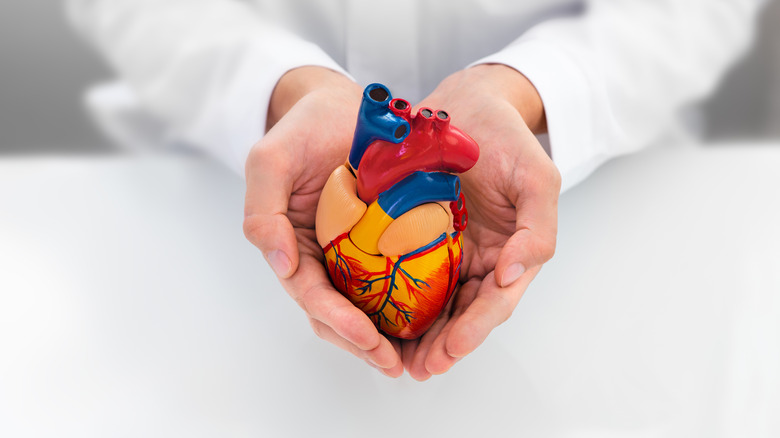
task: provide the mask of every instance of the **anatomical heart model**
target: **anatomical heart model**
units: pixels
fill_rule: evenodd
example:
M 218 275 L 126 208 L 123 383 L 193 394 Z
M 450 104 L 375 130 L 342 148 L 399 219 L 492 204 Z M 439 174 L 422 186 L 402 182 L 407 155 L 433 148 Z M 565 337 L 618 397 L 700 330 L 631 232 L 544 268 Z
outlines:
M 478 160 L 479 148 L 471 138 L 450 124 L 450 117 L 445 111 L 422 108 L 413 116 L 408 101 L 393 98 L 388 89 L 380 84 L 372 84 L 365 89 L 348 162 L 333 171 L 322 192 L 316 216 L 317 238 L 325 253 L 327 269 L 335 287 L 355 305 L 366 313 L 379 329 L 392 336 L 408 339 L 419 337 L 431 326 L 450 298 L 458 282 L 462 259 L 463 241 L 461 233 L 467 225 L 467 214 L 458 174 L 469 170 Z

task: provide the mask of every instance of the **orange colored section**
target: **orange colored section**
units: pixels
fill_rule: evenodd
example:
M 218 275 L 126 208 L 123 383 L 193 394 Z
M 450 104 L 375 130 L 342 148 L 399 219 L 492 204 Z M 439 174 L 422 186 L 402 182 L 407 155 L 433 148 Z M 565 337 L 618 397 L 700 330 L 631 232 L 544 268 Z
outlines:
M 315 227 L 318 243 L 323 247 L 342 234 L 348 231 L 361 219 L 367 208 L 366 204 L 357 197 L 356 190 L 356 179 L 345 165 L 341 165 L 333 171 L 326 183 L 320 197 L 315 220 Z
M 377 245 L 380 253 L 387 256 L 392 256 L 406 254 L 424 246 L 438 238 L 442 233 L 446 232 L 451 221 L 450 216 L 439 203 L 428 203 L 415 208 L 402 215 L 389 225 L 380 238 Z
M 451 297 L 458 281 L 462 257 L 462 238 L 459 232 L 453 238 L 448 235 L 423 251 L 393 257 L 368 255 L 357 248 L 345 233 L 333 240 L 324 249 L 328 271 L 335 287 L 356 306 L 365 312 L 379 329 L 392 336 L 411 340 L 422 335 L 434 322 Z

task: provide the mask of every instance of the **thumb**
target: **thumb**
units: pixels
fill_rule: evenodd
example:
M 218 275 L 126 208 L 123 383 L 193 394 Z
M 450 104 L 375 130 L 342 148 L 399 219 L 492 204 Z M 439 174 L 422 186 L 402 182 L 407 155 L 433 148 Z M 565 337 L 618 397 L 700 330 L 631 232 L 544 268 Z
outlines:
M 515 232 L 510 236 L 499 254 L 495 269 L 495 279 L 499 287 L 506 288 L 529 271 L 538 272 L 537 268 L 552 258 L 555 252 L 557 233 L 558 211 L 558 200 L 560 189 L 560 174 L 545 155 L 542 165 L 536 166 L 526 179 L 521 190 L 516 190 L 517 196 L 515 200 L 516 212 Z
M 251 152 L 246 164 L 246 176 L 247 188 L 245 200 L 245 211 L 243 228 L 246 238 L 261 251 L 276 274 L 282 278 L 290 278 L 298 268 L 299 256 L 294 229 L 286 214 L 290 197 L 292 193 L 293 177 L 288 161 L 283 154 L 271 151 L 258 145 Z
M 530 228 L 523 228 L 515 232 L 508 240 L 500 252 L 496 265 L 495 271 L 497 284 L 503 288 L 509 286 L 522 276 L 527 271 L 541 265 L 550 259 L 554 254 L 556 242 L 555 233 L 548 235 L 536 235 Z

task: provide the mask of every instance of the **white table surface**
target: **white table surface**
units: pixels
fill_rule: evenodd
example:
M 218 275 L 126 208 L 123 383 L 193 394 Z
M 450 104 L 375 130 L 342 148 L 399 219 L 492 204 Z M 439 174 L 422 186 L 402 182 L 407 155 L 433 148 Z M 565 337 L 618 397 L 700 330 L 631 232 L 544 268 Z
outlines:
M 189 156 L 133 156 L 65 158 L 0 158 L 0 437 L 351 437 L 446 436 L 611 437 L 780 437 L 780 340 L 780 144 L 709 146 L 660 147 L 609 162 L 587 181 L 561 197 L 558 251 L 527 292 L 511 319 L 493 333 L 479 349 L 444 375 L 419 384 L 407 376 L 393 381 L 318 338 L 310 330 L 305 317 L 277 283 L 258 251 L 245 241 L 241 230 L 243 182 L 207 159 Z

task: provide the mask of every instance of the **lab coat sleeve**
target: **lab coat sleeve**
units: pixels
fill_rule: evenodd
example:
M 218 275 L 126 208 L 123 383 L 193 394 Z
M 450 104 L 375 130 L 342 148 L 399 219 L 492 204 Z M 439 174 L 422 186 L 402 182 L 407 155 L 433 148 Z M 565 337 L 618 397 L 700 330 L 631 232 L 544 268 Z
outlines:
M 268 103 L 275 84 L 286 71 L 303 65 L 318 65 L 344 73 L 339 65 L 314 44 L 307 42 L 264 19 L 254 9 L 237 0 L 68 0 L 68 13 L 76 28 L 95 45 L 111 66 L 132 89 L 144 107 L 168 126 L 170 138 L 200 147 L 223 161 L 242 175 L 248 150 L 264 135 Z
M 675 125 L 681 109 L 711 92 L 726 69 L 749 45 L 756 14 L 762 2 L 754 0 L 587 0 L 582 14 L 541 22 L 504 49 L 477 62 L 505 64 L 523 73 L 537 88 L 545 107 L 552 156 L 562 175 L 564 190 L 579 182 L 609 158 L 636 150 L 649 144 Z

